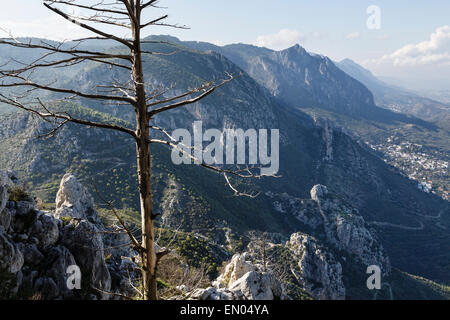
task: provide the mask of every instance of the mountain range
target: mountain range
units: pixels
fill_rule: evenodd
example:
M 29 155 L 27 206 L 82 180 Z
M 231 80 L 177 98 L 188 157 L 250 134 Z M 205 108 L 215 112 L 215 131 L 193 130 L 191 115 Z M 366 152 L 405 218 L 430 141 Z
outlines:
M 332 252 L 343 268 L 343 282 L 347 298 L 367 298 L 372 296 L 365 284 L 366 253 L 388 259 L 393 271 L 386 272 L 386 282 L 391 284 L 395 295 L 410 298 L 421 297 L 414 275 L 450 285 L 450 205 L 445 199 L 448 183 L 449 131 L 439 120 L 448 112 L 448 106 L 385 85 L 359 66 L 346 60 L 337 64 L 327 57 L 309 53 L 299 45 L 280 51 L 240 44 L 221 47 L 201 42 L 183 42 L 175 38 L 159 36 L 148 38 L 162 42 L 145 44 L 145 51 L 176 53 L 164 55 L 144 55 L 145 81 L 154 86 L 174 84 L 175 93 L 211 79 L 220 79 L 227 73 L 242 75 L 210 97 L 186 109 L 173 111 L 155 120 L 155 124 L 170 131 L 177 128 L 190 128 L 193 121 L 202 120 L 205 128 L 224 130 L 228 128 L 276 128 L 280 130 L 280 177 L 247 182 L 236 182 L 241 189 L 258 191 L 261 195 L 254 199 L 235 197 L 225 186 L 220 176 L 191 165 L 176 166 L 171 163 L 169 150 L 163 147 L 154 149 L 154 189 L 156 210 L 161 213 L 161 227 L 203 236 L 214 248 L 221 247 L 230 254 L 246 245 L 249 232 L 270 232 L 276 245 L 282 245 L 295 233 L 302 232 L 315 238 Z M 86 184 L 93 178 L 100 190 L 120 208 L 130 213 L 130 221 L 136 218 L 137 210 L 134 144 L 120 133 L 97 130 L 84 130 L 76 125 L 67 125 L 56 137 L 46 140 L 34 139 L 50 127 L 28 114 L 10 113 L 2 116 L 0 131 L 0 167 L 17 171 L 29 185 L 30 190 L 51 207 L 61 178 L 69 171 Z M 124 79 L 127 74 L 92 63 L 80 65 L 62 75 L 56 72 L 36 75 L 45 80 L 56 80 L 65 85 L 93 91 L 93 83 Z M 421 144 L 421 152 L 434 161 L 448 162 L 442 171 L 431 169 L 429 175 L 411 177 L 413 170 L 427 172 L 388 160 L 389 148 L 395 144 L 400 146 L 404 143 Z M 122 106 L 108 106 L 81 99 L 78 104 L 65 104 L 54 107 L 83 117 L 132 125 L 133 111 Z M 219 266 L 224 259 L 217 249 L 210 249 L 206 262 Z M 422 180 L 433 179 L 436 186 L 427 192 L 417 187 Z M 317 196 L 318 186 L 325 186 L 332 198 Z M 408 106 L 411 98 L 424 106 L 414 110 Z M 109 51 L 122 49 L 93 43 L 101 50 Z M 329 210 L 323 213 L 316 204 L 321 202 L 328 203 Z M 24 52 L 20 52 L 21 58 L 33 59 Z M 322 222 L 323 215 L 335 223 Z M 0 58 L 4 59 L 9 53 L 0 52 Z M 408 292 L 408 287 L 414 287 L 418 291 Z M 187 252 L 187 259 L 194 260 Z

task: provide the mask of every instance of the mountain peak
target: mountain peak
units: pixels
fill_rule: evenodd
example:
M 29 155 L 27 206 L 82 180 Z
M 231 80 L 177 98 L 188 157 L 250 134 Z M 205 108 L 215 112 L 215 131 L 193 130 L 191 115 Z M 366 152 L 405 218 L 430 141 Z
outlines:
M 174 43 L 179 43 L 182 41 L 178 38 L 173 36 L 167 35 L 151 35 L 146 37 L 145 36 L 144 40 L 149 41 L 162 41 Z
M 295 44 L 295 45 L 289 48 L 285 49 L 285 51 L 295 51 L 300 53 L 303 54 L 307 53 L 307 52 L 303 47 L 298 44 Z
M 341 64 L 353 65 L 357 65 L 357 63 L 351 59 L 347 58 L 344 59 L 339 62 Z

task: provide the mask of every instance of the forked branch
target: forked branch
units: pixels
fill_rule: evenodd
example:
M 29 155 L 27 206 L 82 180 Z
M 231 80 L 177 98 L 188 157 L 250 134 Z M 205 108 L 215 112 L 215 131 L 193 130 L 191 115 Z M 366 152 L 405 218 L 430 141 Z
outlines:
M 38 97 L 38 104 L 47 112 L 42 112 L 35 108 L 29 107 L 25 104 L 20 102 L 16 99 L 13 99 L 4 95 L 0 93 L 0 102 L 13 106 L 17 108 L 28 112 L 32 114 L 36 115 L 45 120 L 52 119 L 58 119 L 63 120 L 63 124 L 70 122 L 93 127 L 108 129 L 119 131 L 126 133 L 130 135 L 136 139 L 136 132 L 128 128 L 117 125 L 97 122 L 75 118 L 68 114 L 64 112 L 60 113 L 51 112 Z M 62 125 L 59 125 L 56 130 L 62 127 Z
M 148 108 L 172 102 L 174 103 L 157 108 L 149 111 L 148 114 L 150 118 L 160 113 L 195 103 L 205 98 L 210 95 L 219 88 L 228 83 L 237 77 L 228 74 L 228 79 L 223 80 L 218 84 L 214 84 L 213 82 L 209 82 L 198 88 L 189 91 L 180 95 L 167 99 L 154 102 L 146 105 Z M 175 101 L 186 97 L 198 93 L 200 94 L 195 97 L 176 102 Z

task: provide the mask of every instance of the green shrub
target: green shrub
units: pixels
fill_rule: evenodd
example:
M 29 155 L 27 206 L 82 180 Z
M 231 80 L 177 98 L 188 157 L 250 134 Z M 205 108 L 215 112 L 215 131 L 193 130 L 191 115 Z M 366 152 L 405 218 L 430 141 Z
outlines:
M 8 193 L 9 191 L 9 201 L 16 201 L 14 202 L 22 201 L 30 199 L 30 196 L 27 191 L 25 185 L 20 186 L 18 185 L 13 186 L 15 187 L 9 188 Z

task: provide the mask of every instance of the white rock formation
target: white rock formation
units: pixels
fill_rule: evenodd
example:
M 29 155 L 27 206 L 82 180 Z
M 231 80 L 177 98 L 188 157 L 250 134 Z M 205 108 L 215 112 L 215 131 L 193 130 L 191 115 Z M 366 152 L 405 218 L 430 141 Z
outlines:
M 225 287 L 229 287 L 235 282 L 246 274 L 252 271 L 257 271 L 257 269 L 254 265 L 247 261 L 249 258 L 248 253 L 244 253 L 242 254 L 235 254 L 232 258 L 230 262 L 225 268 L 225 271 L 217 279 L 218 282 Z
M 283 299 L 285 298 L 284 291 L 282 284 L 277 280 L 273 273 L 265 272 L 252 271 L 247 273 L 238 279 L 229 286 L 229 290 L 235 293 L 239 297 L 241 297 L 246 300 L 270 300 Z
M 94 223 L 98 223 L 98 218 L 95 212 L 93 199 L 90 193 L 78 181 L 74 175 L 67 173 L 62 180 L 56 198 L 56 206 L 55 217 L 59 218 L 62 217 L 67 217 L 79 219 L 86 219 Z
M 110 265 L 105 262 L 105 248 L 102 235 L 104 228 L 94 208 L 92 197 L 73 175 L 64 176 L 57 198 L 57 217 L 67 217 L 62 221 L 49 212 L 43 212 L 36 209 L 36 202 L 31 198 L 18 201 L 8 201 L 8 190 L 5 195 L 3 191 L 14 185 L 9 173 L 0 171 L 0 226 L 0 271 L 7 274 L 7 281 L 0 279 L 0 295 L 13 298 L 15 294 L 26 292 L 32 292 L 41 294 L 43 299 L 110 299 L 112 295 L 99 292 L 96 288 L 106 292 L 118 290 L 122 293 L 127 293 L 127 286 L 122 285 L 125 273 L 132 268 L 124 270 L 120 255 L 114 256 L 109 260 L 114 260 L 114 265 Z M 67 266 L 78 265 L 82 273 L 82 290 L 68 290 L 66 282 L 67 278 Z M 117 244 L 112 238 L 108 240 L 108 245 L 113 247 Z M 114 275 L 116 283 L 113 288 L 110 266 Z
M 294 233 L 287 244 L 287 246 L 291 251 L 294 258 L 297 262 L 300 272 L 292 271 L 297 279 L 314 298 L 318 300 L 341 300 L 345 299 L 345 289 L 342 278 L 342 266 L 336 260 L 332 254 L 318 244 L 316 239 L 310 236 L 299 233 Z
M 197 300 L 273 300 L 278 299 L 283 300 L 288 298 L 285 294 L 283 286 L 271 272 L 262 272 L 248 260 L 249 253 L 235 254 L 229 264 L 227 265 L 223 274 L 219 276 L 217 280 L 213 282 L 213 286 L 206 289 L 198 289 L 193 291 L 189 296 L 190 299 Z
M 317 203 L 320 212 L 323 217 L 327 241 L 335 246 L 339 249 L 347 251 L 348 253 L 356 255 L 360 262 L 366 266 L 375 265 L 379 266 L 382 270 L 384 275 L 388 275 L 391 271 L 391 267 L 389 259 L 384 253 L 383 247 L 369 229 L 365 222 L 364 218 L 360 215 L 358 211 L 337 198 L 330 194 L 326 186 L 320 185 L 315 185 L 311 191 L 311 198 Z

